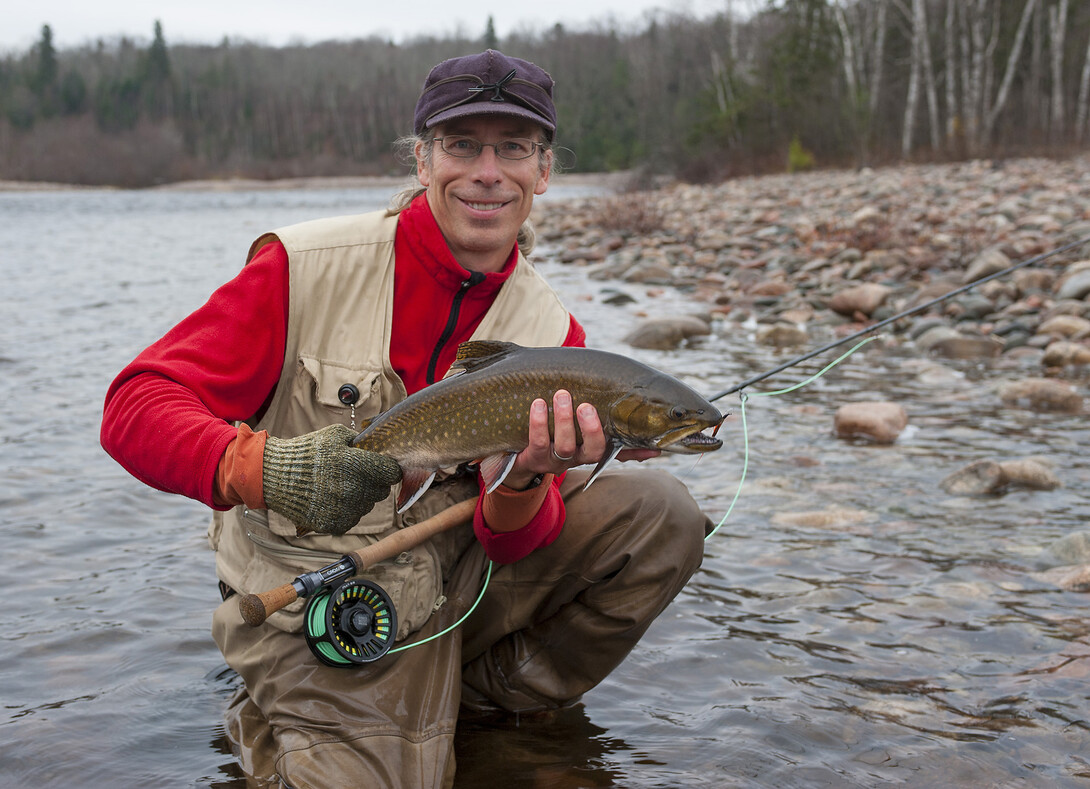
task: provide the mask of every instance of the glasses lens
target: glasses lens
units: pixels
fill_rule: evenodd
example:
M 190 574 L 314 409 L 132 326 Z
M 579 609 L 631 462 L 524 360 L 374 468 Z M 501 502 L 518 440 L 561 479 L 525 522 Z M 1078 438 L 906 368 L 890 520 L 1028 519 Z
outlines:
M 480 152 L 482 148 L 482 144 L 478 141 L 472 138 L 463 136 L 446 136 L 442 138 L 441 143 L 443 150 L 450 155 L 463 158 L 469 158 L 477 156 Z
M 473 138 L 464 136 L 446 136 L 441 139 L 441 144 L 444 151 L 453 156 L 463 158 L 471 158 L 480 154 L 484 146 L 492 147 L 500 158 L 511 160 L 520 160 L 530 157 L 535 151 L 537 143 L 531 139 L 523 138 L 509 138 L 496 143 L 483 143 Z

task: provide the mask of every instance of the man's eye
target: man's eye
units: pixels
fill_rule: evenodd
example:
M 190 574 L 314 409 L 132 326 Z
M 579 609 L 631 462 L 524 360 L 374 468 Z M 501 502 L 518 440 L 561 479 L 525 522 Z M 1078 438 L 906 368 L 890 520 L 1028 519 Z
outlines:
M 471 151 L 477 147 L 472 140 L 468 138 L 454 138 L 449 141 L 448 146 L 452 149 L 458 151 Z
M 525 154 L 529 154 L 532 149 L 531 141 L 520 139 L 510 139 L 502 141 L 501 146 L 504 151 L 510 153 Z

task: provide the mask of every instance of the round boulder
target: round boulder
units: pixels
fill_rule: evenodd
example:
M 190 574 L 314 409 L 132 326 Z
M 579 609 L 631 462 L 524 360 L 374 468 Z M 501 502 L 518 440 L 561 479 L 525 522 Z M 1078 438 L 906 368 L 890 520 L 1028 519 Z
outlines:
M 898 404 L 890 402 L 862 402 L 842 405 L 837 411 L 834 418 L 834 432 L 838 438 L 866 438 L 876 443 L 891 444 L 895 441 L 907 425 L 907 414 L 904 408 Z

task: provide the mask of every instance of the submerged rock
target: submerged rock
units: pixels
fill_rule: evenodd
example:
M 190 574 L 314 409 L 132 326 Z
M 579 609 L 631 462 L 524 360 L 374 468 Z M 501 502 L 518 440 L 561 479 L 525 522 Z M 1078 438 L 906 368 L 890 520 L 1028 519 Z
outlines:
M 1012 487 L 1018 487 L 1039 490 L 1052 490 L 1061 486 L 1061 482 L 1047 465 L 1035 459 L 1023 459 L 998 462 L 993 460 L 981 460 L 973 462 L 943 479 L 939 486 L 946 492 L 952 495 L 983 495 L 1000 493 Z
M 838 438 L 865 438 L 881 444 L 889 444 L 895 441 L 907 425 L 907 412 L 898 404 L 890 402 L 861 402 L 842 405 L 837 411 L 834 418 L 834 432 Z
M 1029 378 L 1019 381 L 1002 384 L 999 389 L 999 397 L 1005 405 L 1039 411 L 1077 414 L 1082 411 L 1083 398 L 1066 382 L 1045 378 Z
M 711 334 L 711 327 L 707 322 L 695 316 L 678 316 L 665 318 L 649 319 L 637 326 L 624 338 L 624 342 L 635 348 L 658 350 L 672 350 L 691 338 Z

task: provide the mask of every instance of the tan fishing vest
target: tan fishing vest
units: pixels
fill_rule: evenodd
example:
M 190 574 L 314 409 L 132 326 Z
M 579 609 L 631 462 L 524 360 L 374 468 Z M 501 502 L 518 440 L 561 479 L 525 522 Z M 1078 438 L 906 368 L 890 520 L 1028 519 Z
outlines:
M 253 428 L 280 437 L 297 436 L 336 422 L 350 424 L 353 410 L 338 400 L 338 389 L 350 382 L 361 392 L 355 407 L 355 423 L 383 412 L 406 396 L 404 385 L 391 366 L 389 355 L 393 302 L 395 217 L 378 212 L 307 222 L 265 234 L 253 242 L 248 260 L 264 245 L 279 238 L 288 252 L 290 292 L 287 341 L 282 372 L 272 401 L 262 419 L 249 422 Z M 405 513 L 404 521 L 393 511 L 395 494 L 379 504 L 348 533 L 340 537 L 318 534 L 296 537 L 295 525 L 275 512 L 239 507 L 215 514 L 208 536 L 216 553 L 218 577 L 239 593 L 260 593 L 331 562 L 392 530 L 416 521 L 427 509 L 428 493 Z M 561 346 L 569 329 L 569 315 L 556 294 L 520 254 L 515 269 L 500 291 L 471 339 L 501 339 L 529 346 Z M 365 572 L 392 596 L 399 620 L 398 641 L 424 624 L 441 594 L 442 580 L 436 551 L 428 544 Z M 299 632 L 305 601 L 299 600 L 268 620 L 283 630 Z

